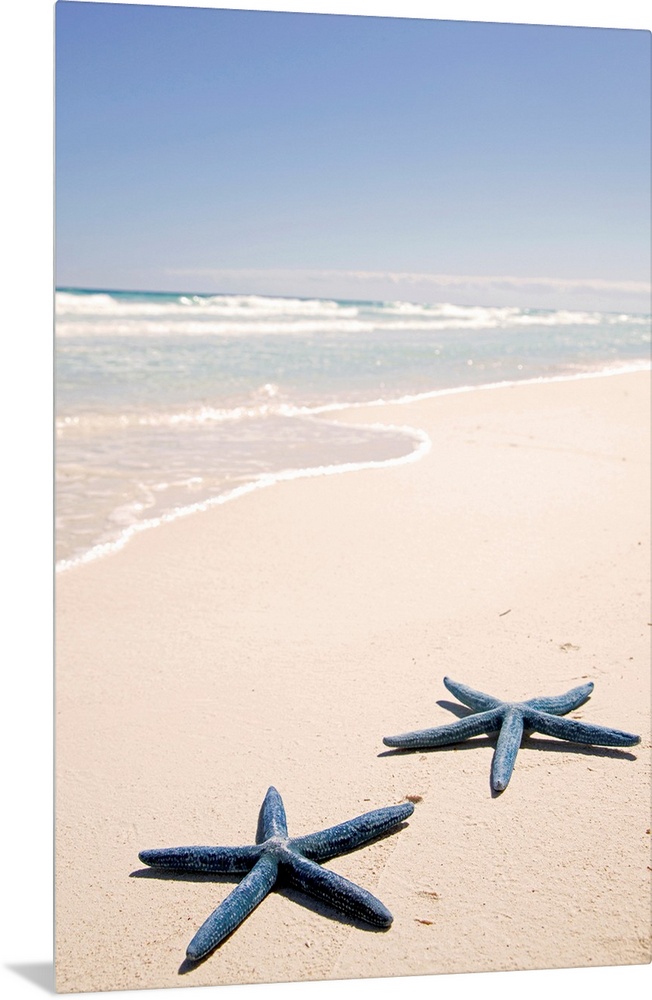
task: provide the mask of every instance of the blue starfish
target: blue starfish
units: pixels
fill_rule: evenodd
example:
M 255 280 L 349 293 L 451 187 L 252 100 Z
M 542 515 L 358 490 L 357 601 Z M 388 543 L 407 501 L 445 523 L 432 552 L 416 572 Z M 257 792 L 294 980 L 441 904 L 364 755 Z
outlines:
M 187 958 L 194 963 L 205 957 L 249 915 L 282 876 L 287 884 L 331 905 L 336 911 L 380 927 L 389 927 L 393 918 L 385 906 L 369 892 L 314 862 L 321 862 L 351 850 L 388 832 L 412 814 L 414 806 L 408 802 L 371 811 L 333 827 L 306 836 L 289 838 L 283 801 L 277 789 L 269 787 L 260 811 L 255 845 L 236 847 L 186 847 L 146 850 L 139 853 L 139 860 L 150 866 L 184 872 L 219 873 L 248 873 L 207 919 L 194 936 L 187 948 Z
M 492 766 L 491 783 L 495 792 L 503 791 L 509 783 L 524 730 L 535 731 L 560 739 L 583 744 L 609 746 L 631 746 L 640 742 L 640 737 L 626 732 L 572 720 L 558 718 L 583 704 L 589 698 L 594 686 L 592 681 L 558 696 L 534 698 L 523 702 L 505 702 L 444 677 L 444 684 L 462 703 L 473 709 L 474 713 L 453 723 L 429 729 L 383 738 L 386 746 L 413 749 L 434 747 L 461 742 L 473 736 L 499 732 Z

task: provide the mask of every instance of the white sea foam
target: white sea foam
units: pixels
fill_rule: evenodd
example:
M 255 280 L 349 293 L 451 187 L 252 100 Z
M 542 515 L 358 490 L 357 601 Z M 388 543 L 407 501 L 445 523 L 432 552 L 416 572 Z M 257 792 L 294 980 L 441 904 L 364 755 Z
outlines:
M 617 364 L 592 371 L 583 370 L 572 373 L 561 374 L 477 384 L 469 384 L 432 390 L 420 393 L 403 395 L 396 398 L 379 398 L 373 401 L 347 403 L 335 403 L 313 408 L 313 413 L 319 413 L 358 408 L 378 406 L 402 405 L 438 397 L 493 389 L 598 378 L 652 370 L 652 363 L 647 361 Z
M 412 427 L 372 424 L 368 428 L 403 434 L 417 442 L 416 447 L 405 455 L 385 460 L 375 460 L 279 471 L 260 475 L 250 481 L 221 494 L 196 503 L 177 508 L 158 517 L 135 521 L 125 528 L 115 540 L 98 544 L 80 555 L 57 563 L 55 572 L 61 572 L 120 551 L 136 534 L 231 501 L 260 489 L 279 483 L 298 479 L 339 474 L 367 469 L 384 468 L 401 465 L 419 460 L 431 449 L 431 440 L 424 430 Z
M 353 305 L 345 305 L 329 300 L 307 300 L 258 296 L 186 296 L 168 297 L 149 295 L 138 297 L 114 296 L 109 293 L 93 293 L 85 294 L 57 291 L 55 305 L 57 317 L 98 316 L 135 319 L 156 316 L 162 316 L 184 320 L 190 317 L 228 317 L 247 318 L 272 317 L 280 315 L 297 316 L 329 316 L 334 313 L 346 317 L 355 317 L 359 309 Z
M 374 318 L 360 319 L 347 319 L 337 315 L 315 319 L 297 319 L 292 316 L 280 320 L 257 319 L 253 321 L 239 319 L 237 323 L 203 319 L 199 321 L 182 319 L 176 316 L 157 321 L 142 319 L 112 319 L 108 321 L 94 318 L 81 321 L 57 320 L 57 337 L 124 336 L 155 338 L 176 335 L 193 337 L 202 336 L 299 335 L 322 334 L 367 334 L 382 330 L 405 331 L 443 332 L 457 330 L 475 331 L 527 327 L 599 326 L 603 321 L 600 314 L 562 312 L 553 314 L 531 315 L 526 314 L 508 315 L 493 314 L 487 309 L 472 315 L 455 318 L 434 314 L 429 318 L 407 320 L 395 318 L 392 313 L 383 313 Z
M 358 316 L 357 307 L 326 300 L 306 300 L 257 296 L 187 296 L 166 297 L 154 295 L 127 296 L 101 292 L 84 294 L 60 291 L 56 295 L 55 311 L 57 336 L 164 336 L 168 334 L 200 335 L 213 334 L 217 335 L 285 332 L 304 333 L 321 329 L 320 320 L 329 321 L 335 318 L 336 326 L 344 332 L 357 332 L 357 327 L 346 322 Z
M 112 318 L 108 320 L 85 317 L 83 321 L 78 320 L 58 319 L 56 325 L 56 337 L 102 337 L 117 335 L 155 338 L 172 335 L 189 336 L 239 336 L 285 334 L 296 335 L 328 332 L 341 333 L 361 333 L 373 331 L 378 327 L 376 323 L 343 318 L 299 320 L 291 316 L 286 319 L 276 321 L 264 319 L 249 320 L 240 318 L 237 323 L 206 319 L 196 320 L 167 314 L 164 319 L 154 321 L 141 318 Z
M 166 297 L 147 295 L 130 297 L 101 292 L 84 294 L 62 291 L 56 294 L 56 331 L 58 337 L 119 336 L 162 337 L 168 335 L 200 336 L 204 335 L 243 336 L 262 334 L 368 333 L 379 330 L 418 331 L 504 329 L 535 326 L 554 327 L 618 324 L 650 325 L 648 316 L 565 310 L 548 311 L 503 307 L 460 306 L 445 302 L 431 305 L 397 301 L 382 303 L 342 303 L 331 300 L 308 300 L 239 295 L 189 296 Z
M 242 405 L 229 408 L 223 408 L 204 405 L 175 412 L 123 413 L 89 413 L 65 416 L 57 418 L 56 423 L 57 434 L 62 436 L 71 431 L 88 431 L 92 430 L 107 431 L 132 427 L 163 427 L 198 426 L 261 419 L 273 416 L 289 417 L 302 416 L 324 412 L 324 407 L 314 407 L 297 405 L 283 402 L 270 402 L 251 405 Z
M 144 427 L 148 428 L 209 425 L 263 419 L 276 416 L 285 417 L 310 417 L 343 410 L 373 406 L 402 404 L 440 396 L 485 389 L 545 382 L 565 381 L 645 370 L 650 369 L 650 363 L 643 361 L 602 367 L 592 372 L 585 371 L 512 380 L 504 380 L 483 384 L 468 384 L 391 397 L 378 397 L 372 400 L 354 401 L 339 401 L 316 405 L 300 405 L 283 402 L 273 402 L 222 408 L 207 405 L 176 412 L 101 414 L 88 414 L 58 418 L 56 422 L 57 434 L 62 435 L 71 430 L 107 430 L 131 427 Z

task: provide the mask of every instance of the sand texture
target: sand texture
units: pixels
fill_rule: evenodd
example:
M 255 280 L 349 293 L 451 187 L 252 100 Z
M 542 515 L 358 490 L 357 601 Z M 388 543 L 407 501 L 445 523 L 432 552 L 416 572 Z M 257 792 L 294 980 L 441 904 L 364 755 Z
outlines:
M 472 392 L 342 412 L 341 421 L 415 426 L 427 430 L 433 448 L 412 464 L 286 482 L 138 535 L 121 552 L 61 573 L 57 582 L 56 985 L 61 992 L 641 963 L 650 961 L 649 378 L 648 372 Z M 252 843 L 262 796 L 272 783 L 284 797 L 291 835 L 305 834 L 412 795 L 420 798 L 406 828 L 326 865 L 375 893 L 395 915 L 389 932 L 369 931 L 290 891 L 273 892 L 206 962 L 180 975 L 186 946 L 199 925 L 236 884 L 236 876 L 208 880 L 137 877 L 139 849 L 180 845 Z M 630 749 L 586 748 L 537 736 L 526 737 L 506 793 L 492 797 L 489 781 L 494 739 L 429 752 L 389 753 L 381 737 L 454 721 L 444 675 L 508 700 L 559 693 L 592 679 L 593 697 L 574 714 L 582 720 L 642 734 L 642 743 Z

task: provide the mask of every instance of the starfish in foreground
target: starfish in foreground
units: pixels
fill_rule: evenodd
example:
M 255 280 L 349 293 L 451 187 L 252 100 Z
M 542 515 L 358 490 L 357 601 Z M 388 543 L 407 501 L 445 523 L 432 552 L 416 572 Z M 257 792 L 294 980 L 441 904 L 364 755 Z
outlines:
M 573 689 L 562 695 L 536 698 L 521 702 L 506 702 L 468 687 L 445 676 L 444 685 L 462 702 L 475 712 L 453 723 L 429 729 L 383 738 L 385 746 L 414 749 L 434 747 L 461 742 L 473 736 L 499 732 L 491 773 L 491 785 L 496 792 L 503 791 L 509 783 L 524 730 L 535 731 L 560 739 L 583 744 L 609 746 L 631 746 L 640 742 L 640 737 L 623 731 L 567 719 L 558 718 L 583 704 L 589 697 L 595 685 L 591 682 Z
M 186 954 L 190 961 L 197 962 L 206 956 L 249 915 L 282 877 L 285 883 L 325 902 L 347 916 L 360 919 L 378 927 L 389 927 L 393 918 L 385 906 L 368 891 L 316 863 L 324 861 L 351 850 L 388 832 L 412 814 L 414 806 L 408 802 L 371 811 L 335 826 L 306 836 L 289 838 L 283 801 L 277 789 L 269 787 L 260 811 L 256 844 L 242 847 L 186 847 L 146 850 L 139 853 L 139 859 L 149 866 L 182 872 L 221 873 L 249 872 L 207 919 L 189 943 Z

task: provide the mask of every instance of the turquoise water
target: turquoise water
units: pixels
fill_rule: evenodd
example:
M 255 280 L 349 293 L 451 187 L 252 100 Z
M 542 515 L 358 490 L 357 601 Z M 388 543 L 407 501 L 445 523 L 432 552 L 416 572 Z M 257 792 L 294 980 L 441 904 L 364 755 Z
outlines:
M 428 446 L 422 434 L 372 428 L 348 428 L 329 422 L 329 413 L 345 405 L 397 399 L 460 387 L 526 379 L 566 376 L 649 365 L 650 317 L 642 315 L 487 307 L 309 300 L 252 296 L 137 293 L 60 289 L 56 294 L 57 556 L 61 568 L 120 546 L 135 530 L 196 507 L 219 501 L 280 476 L 415 458 Z

